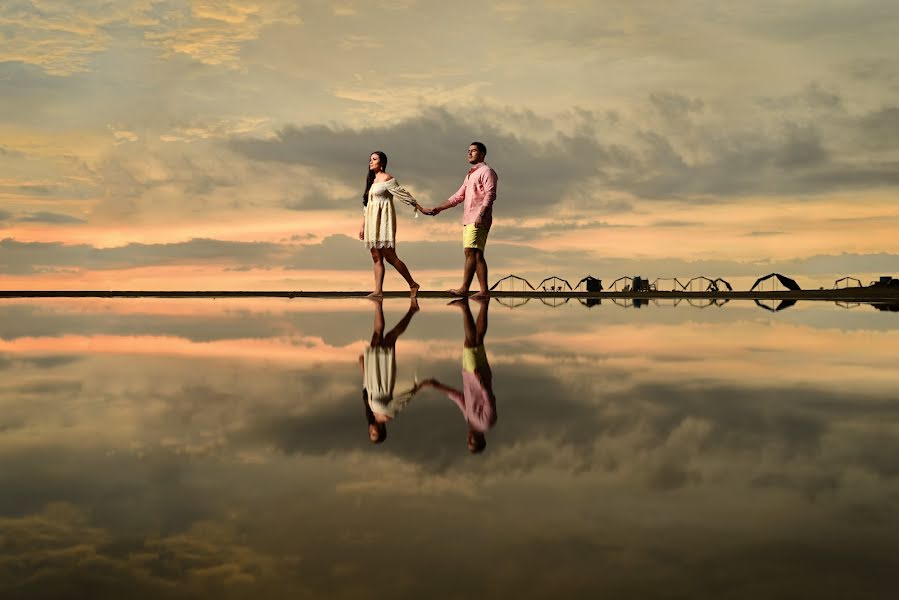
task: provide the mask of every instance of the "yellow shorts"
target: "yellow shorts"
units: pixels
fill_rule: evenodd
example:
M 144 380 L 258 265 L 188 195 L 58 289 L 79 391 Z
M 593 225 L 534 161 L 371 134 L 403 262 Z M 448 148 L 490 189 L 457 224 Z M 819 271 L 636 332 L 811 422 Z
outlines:
M 463 225 L 462 242 L 464 248 L 475 248 L 484 251 L 489 231 L 489 227 L 478 227 L 473 224 Z
M 487 358 L 484 345 L 473 348 L 463 347 L 462 358 L 462 370 L 468 372 L 473 372 L 484 367 L 487 363 Z

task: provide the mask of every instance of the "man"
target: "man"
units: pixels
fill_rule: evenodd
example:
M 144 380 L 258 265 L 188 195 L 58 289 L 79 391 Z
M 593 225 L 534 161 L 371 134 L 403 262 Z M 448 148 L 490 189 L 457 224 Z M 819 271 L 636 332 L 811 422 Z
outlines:
M 488 280 L 488 267 L 484 257 L 485 246 L 492 221 L 492 208 L 496 197 L 497 181 L 497 174 L 485 161 L 487 150 L 482 142 L 473 142 L 468 149 L 468 162 L 472 165 L 458 191 L 443 204 L 432 209 L 422 212 L 434 216 L 445 210 L 464 202 L 462 222 L 463 226 L 463 247 L 465 259 L 462 284 L 459 288 L 448 290 L 453 296 L 467 296 L 474 274 L 477 273 L 480 291 L 472 297 L 479 298 L 489 297 Z
M 496 424 L 497 418 L 496 400 L 492 385 L 492 372 L 488 361 L 484 343 L 488 324 L 488 316 L 489 298 L 482 298 L 478 300 L 481 306 L 475 323 L 467 298 L 460 298 L 449 303 L 462 311 L 464 338 L 462 353 L 462 389 L 456 389 L 432 378 L 419 383 L 419 387 L 431 387 L 445 393 L 460 409 L 467 423 L 467 448 L 473 454 L 483 452 L 486 446 L 486 433 Z

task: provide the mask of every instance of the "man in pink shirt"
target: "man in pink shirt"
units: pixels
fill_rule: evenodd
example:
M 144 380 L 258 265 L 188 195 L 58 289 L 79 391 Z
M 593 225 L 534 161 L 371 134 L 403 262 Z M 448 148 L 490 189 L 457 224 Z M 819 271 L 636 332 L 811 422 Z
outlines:
M 496 401 L 492 384 L 492 371 L 489 364 L 484 344 L 488 323 L 488 307 L 491 299 L 487 298 L 478 300 L 481 304 L 476 323 L 466 298 L 453 300 L 450 304 L 461 309 L 463 317 L 464 340 L 462 352 L 462 390 L 452 387 L 432 378 L 419 383 L 420 387 L 428 386 L 444 392 L 460 409 L 466 421 L 468 429 L 467 438 L 468 450 L 472 453 L 482 453 L 487 444 L 485 434 L 495 425 L 497 419 Z
M 492 221 L 492 208 L 496 197 L 497 181 L 497 173 L 484 161 L 486 156 L 486 146 L 480 142 L 473 142 L 468 149 L 468 160 L 471 166 L 459 190 L 444 203 L 423 213 L 434 216 L 447 209 L 463 203 L 463 248 L 465 257 L 462 286 L 448 291 L 454 296 L 467 296 L 475 272 L 481 289 L 473 296 L 482 298 L 489 296 L 488 281 L 488 269 L 484 254 L 487 238 Z

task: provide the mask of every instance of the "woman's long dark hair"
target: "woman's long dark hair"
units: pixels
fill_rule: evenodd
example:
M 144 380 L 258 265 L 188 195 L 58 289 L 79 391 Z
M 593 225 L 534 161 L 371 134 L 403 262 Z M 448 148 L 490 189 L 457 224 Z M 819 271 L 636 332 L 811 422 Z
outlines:
M 367 206 L 368 198 L 370 189 L 374 181 L 376 174 L 374 171 L 369 169 L 367 174 L 365 191 L 362 196 L 363 202 L 363 206 Z M 381 151 L 376 151 L 371 153 L 379 156 L 382 171 L 386 170 L 388 160 L 386 154 Z

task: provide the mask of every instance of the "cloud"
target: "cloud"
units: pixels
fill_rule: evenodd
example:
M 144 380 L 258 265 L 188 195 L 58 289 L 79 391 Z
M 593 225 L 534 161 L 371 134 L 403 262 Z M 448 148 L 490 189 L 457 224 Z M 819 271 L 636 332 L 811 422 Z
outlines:
M 184 3 L 173 0 L 128 0 L 121 2 L 106 0 L 76 6 L 57 0 L 17 0 L 0 6 L 0 33 L 6 34 L 7 42 L 0 52 L 0 62 L 19 62 L 35 65 L 52 75 L 67 76 L 90 69 L 96 55 L 109 49 L 118 42 L 142 37 L 147 43 L 160 49 L 166 58 L 180 53 L 206 65 L 219 65 L 231 68 L 239 66 L 242 43 L 257 39 L 264 27 L 274 24 L 298 25 L 302 23 L 292 2 L 271 1 L 255 4 L 231 1 L 223 2 L 208 2 L 201 0 Z
M 420 115 L 398 123 L 357 129 L 319 125 L 286 127 L 271 139 L 235 138 L 229 146 L 240 154 L 255 160 L 303 165 L 317 170 L 348 187 L 358 187 L 362 191 L 369 152 L 380 148 L 389 155 L 388 169 L 405 185 L 413 190 L 425 189 L 436 202 L 448 197 L 458 189 L 467 171 L 464 152 L 472 140 L 481 140 L 488 146 L 488 161 L 499 173 L 499 190 L 496 210 L 511 216 L 522 216 L 550 211 L 572 190 L 599 174 L 598 161 L 620 162 L 614 151 L 603 149 L 589 130 L 568 134 L 560 133 L 548 142 L 536 142 L 506 131 L 488 123 L 465 119 L 442 108 L 428 108 Z
M 17 222 L 36 223 L 59 224 L 76 224 L 85 223 L 85 220 L 70 215 L 41 211 L 18 217 Z

